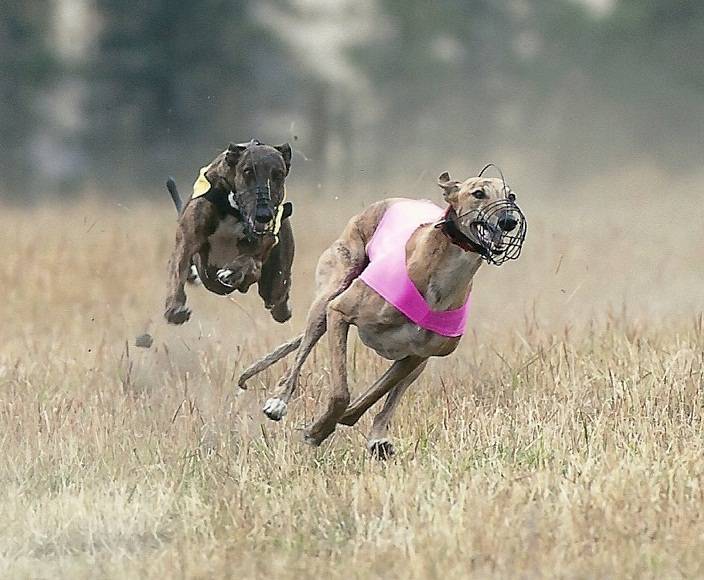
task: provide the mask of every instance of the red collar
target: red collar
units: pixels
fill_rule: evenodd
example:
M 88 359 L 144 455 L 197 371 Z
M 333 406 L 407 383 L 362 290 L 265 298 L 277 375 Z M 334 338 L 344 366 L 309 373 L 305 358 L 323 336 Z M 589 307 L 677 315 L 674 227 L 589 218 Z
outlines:
M 450 204 L 447 209 L 443 218 L 437 225 L 444 235 L 448 238 L 450 242 L 466 252 L 473 252 L 483 255 L 487 252 L 483 247 L 474 242 L 459 230 L 453 219 L 455 212 Z

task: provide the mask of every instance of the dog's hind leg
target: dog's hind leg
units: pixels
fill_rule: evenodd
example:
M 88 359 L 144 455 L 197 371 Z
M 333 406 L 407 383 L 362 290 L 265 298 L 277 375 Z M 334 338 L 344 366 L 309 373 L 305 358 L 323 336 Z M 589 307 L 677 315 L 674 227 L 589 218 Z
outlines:
M 405 383 L 411 384 L 423 370 L 428 359 L 412 356 L 394 362 L 382 376 L 363 393 L 356 397 L 354 401 L 350 404 L 338 422 L 343 425 L 353 426 L 365 412 L 386 394 L 393 389 L 397 389 Z
M 382 409 L 375 417 L 373 422 L 372 431 L 367 443 L 368 448 L 373 457 L 377 459 L 387 459 L 393 456 L 395 452 L 394 448 L 388 437 L 388 430 L 389 424 L 397 408 L 401 398 L 408 388 L 418 377 L 426 366 L 427 359 L 423 359 L 421 363 L 394 387 L 389 393 Z

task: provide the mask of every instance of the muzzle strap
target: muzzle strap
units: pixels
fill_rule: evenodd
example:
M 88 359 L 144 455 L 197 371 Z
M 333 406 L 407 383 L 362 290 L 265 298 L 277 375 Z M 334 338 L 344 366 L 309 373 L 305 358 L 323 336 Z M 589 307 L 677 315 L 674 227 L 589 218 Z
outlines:
M 450 205 L 446 210 L 443 219 L 434 224 L 436 228 L 440 229 L 450 242 L 457 246 L 465 252 L 473 252 L 485 256 L 486 250 L 480 245 L 475 243 L 468 237 L 462 233 L 455 223 L 454 219 L 456 215 L 454 208 Z

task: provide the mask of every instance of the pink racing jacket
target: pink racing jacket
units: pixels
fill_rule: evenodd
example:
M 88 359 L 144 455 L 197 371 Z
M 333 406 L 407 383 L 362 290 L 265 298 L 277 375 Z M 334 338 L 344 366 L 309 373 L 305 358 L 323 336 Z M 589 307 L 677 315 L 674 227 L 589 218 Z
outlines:
M 432 310 L 409 277 L 406 265 L 406 243 L 419 226 L 437 221 L 443 217 L 445 211 L 430 201 L 405 200 L 390 205 L 384 214 L 371 240 L 367 245 L 366 252 L 370 262 L 360 276 L 363 281 L 408 318 L 422 328 L 447 337 L 455 337 L 462 336 L 465 330 L 470 301 L 469 297 L 463 306 L 454 310 L 440 311 Z

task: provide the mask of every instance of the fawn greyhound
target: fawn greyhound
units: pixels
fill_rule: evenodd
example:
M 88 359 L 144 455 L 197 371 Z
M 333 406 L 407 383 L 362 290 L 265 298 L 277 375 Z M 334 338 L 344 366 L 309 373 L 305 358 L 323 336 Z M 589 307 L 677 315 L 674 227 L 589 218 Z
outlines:
M 515 202 L 516 196 L 502 179 L 482 177 L 488 166 L 478 175 L 462 182 L 453 180 L 446 171 L 437 180 L 448 206 L 443 209 L 430 202 L 393 198 L 375 203 L 351 219 L 340 236 L 320 257 L 316 273 L 316 295 L 308 315 L 305 332 L 279 347 L 244 371 L 238 384 L 243 389 L 248 379 L 297 349 L 295 362 L 264 406 L 263 411 L 270 419 L 281 420 L 294 393 L 302 365 L 316 343 L 327 330 L 330 339 L 332 392 L 325 411 L 304 432 L 304 440 L 317 447 L 335 430 L 337 424 L 352 425 L 376 402 L 388 393 L 384 407 L 374 420 L 367 447 L 376 458 L 393 456 L 394 450 L 387 434 L 389 423 L 404 392 L 421 373 L 430 357 L 448 355 L 456 349 L 463 333 L 473 277 L 484 260 L 497 265 L 519 256 L 526 233 L 526 220 Z M 355 324 L 362 343 L 394 363 L 378 380 L 350 403 L 346 363 L 348 328 Z

